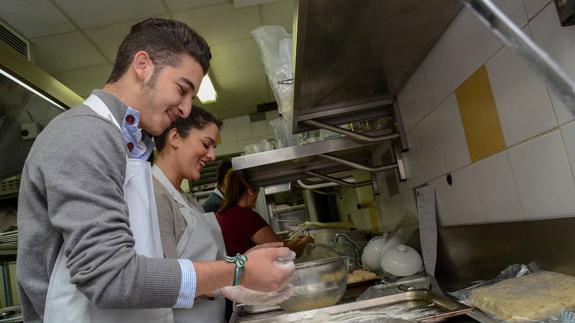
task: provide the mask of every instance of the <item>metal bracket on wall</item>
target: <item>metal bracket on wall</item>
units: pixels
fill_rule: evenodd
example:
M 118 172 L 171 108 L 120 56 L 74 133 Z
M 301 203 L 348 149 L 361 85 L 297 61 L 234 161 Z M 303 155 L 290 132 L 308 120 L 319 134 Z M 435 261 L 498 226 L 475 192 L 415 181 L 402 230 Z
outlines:
M 345 186 L 352 187 L 357 187 L 371 185 L 372 181 L 371 180 L 354 183 L 336 178 L 331 176 L 318 173 L 314 171 L 306 171 L 305 173 L 311 176 L 316 177 Z
M 301 122 L 306 123 L 304 124 L 311 126 L 324 129 L 348 136 L 359 141 L 366 142 L 370 143 L 379 142 L 390 140 L 401 137 L 399 133 L 395 133 L 381 136 L 373 136 L 360 133 L 356 132 L 337 126 L 336 126 L 319 121 L 315 120 L 306 120 Z
M 409 148 L 406 133 L 401 116 L 401 113 L 400 113 L 398 101 L 396 100 L 393 104 L 393 113 L 395 122 L 395 126 L 399 134 L 399 136 L 401 143 L 401 150 L 405 152 L 409 150 Z
M 398 175 L 400 181 L 406 181 L 407 179 L 405 168 L 403 161 L 402 153 L 400 148 L 399 145 L 395 144 L 396 145 L 392 145 L 392 149 L 393 149 L 397 167 Z
M 323 188 L 338 186 L 340 185 L 338 183 L 330 182 L 324 182 L 313 184 L 309 184 L 302 180 L 297 180 L 297 183 L 301 188 L 311 190 L 315 190 Z
M 357 163 L 341 158 L 333 156 L 326 154 L 321 154 L 316 156 L 332 161 L 360 170 L 371 172 L 377 172 L 384 171 L 392 169 L 397 169 L 398 174 L 400 182 L 407 180 L 401 150 L 399 144 L 393 144 L 392 147 L 394 154 L 395 159 L 395 163 L 387 165 L 372 167 Z
M 373 167 L 364 165 L 346 160 L 346 159 L 341 158 L 325 154 L 319 154 L 321 155 L 316 155 L 318 156 L 344 165 L 349 166 L 356 169 L 371 172 L 376 172 L 388 170 L 393 169 L 398 167 L 397 163 L 392 164 L 388 165 Z

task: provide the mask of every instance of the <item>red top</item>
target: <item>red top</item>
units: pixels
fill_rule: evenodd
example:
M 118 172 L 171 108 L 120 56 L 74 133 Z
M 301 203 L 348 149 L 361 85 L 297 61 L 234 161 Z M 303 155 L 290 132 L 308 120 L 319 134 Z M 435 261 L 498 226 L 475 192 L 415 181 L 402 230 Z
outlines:
M 215 215 L 218 221 L 223 235 L 227 255 L 234 256 L 238 253 L 244 254 L 248 250 L 257 245 L 251 239 L 256 232 L 269 225 L 255 212 L 249 208 L 235 206 L 227 210 L 222 214 L 218 213 Z

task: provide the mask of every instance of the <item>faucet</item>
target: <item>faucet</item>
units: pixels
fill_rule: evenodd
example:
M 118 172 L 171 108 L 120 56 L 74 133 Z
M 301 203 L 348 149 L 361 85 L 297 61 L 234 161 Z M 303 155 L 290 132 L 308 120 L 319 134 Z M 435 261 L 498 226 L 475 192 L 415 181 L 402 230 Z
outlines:
M 340 237 L 342 237 L 346 240 L 354 247 L 355 251 L 355 259 L 354 264 L 357 264 L 357 267 L 360 268 L 362 267 L 361 258 L 361 249 L 348 235 L 343 232 L 340 232 L 335 235 L 334 240 L 334 242 L 336 245 Z

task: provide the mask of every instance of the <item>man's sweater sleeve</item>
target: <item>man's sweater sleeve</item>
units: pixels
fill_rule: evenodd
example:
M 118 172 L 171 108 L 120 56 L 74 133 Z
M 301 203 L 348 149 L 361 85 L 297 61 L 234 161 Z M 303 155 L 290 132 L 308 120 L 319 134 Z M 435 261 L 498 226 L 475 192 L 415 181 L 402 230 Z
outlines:
M 180 267 L 176 259 L 154 259 L 135 254 L 134 241 L 129 225 L 128 209 L 123 197 L 123 187 L 126 163 L 124 143 L 118 129 L 110 123 L 99 118 L 72 118 L 64 123 L 67 128 L 66 134 L 49 142 L 50 149 L 44 149 L 42 159 L 37 165 L 37 169 L 45 184 L 51 224 L 63 235 L 63 248 L 68 259 L 67 265 L 71 273 L 71 282 L 97 306 L 101 308 L 146 308 L 171 307 L 175 304 L 180 292 L 181 274 Z

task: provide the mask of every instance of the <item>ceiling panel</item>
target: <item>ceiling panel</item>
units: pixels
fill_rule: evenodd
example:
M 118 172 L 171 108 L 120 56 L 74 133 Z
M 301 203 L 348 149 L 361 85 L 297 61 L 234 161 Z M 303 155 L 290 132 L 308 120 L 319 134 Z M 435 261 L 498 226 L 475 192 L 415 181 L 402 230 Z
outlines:
M 218 105 L 226 109 L 234 110 L 230 114 L 237 116 L 252 113 L 256 111 L 256 105 L 262 103 L 269 102 L 268 87 L 263 67 L 240 69 L 226 72 L 224 79 L 219 79 L 218 83 L 222 91 L 218 92 Z
M 142 20 L 134 20 L 121 23 L 88 29 L 83 30 L 85 33 L 104 54 L 109 61 L 113 63 L 115 61 L 117 50 L 124 38 L 129 32 L 133 25 L 141 21 Z M 161 15 L 157 17 L 159 18 L 169 19 L 169 17 L 165 15 Z
M 54 77 L 67 86 L 73 91 L 82 97 L 86 97 L 96 88 L 102 88 L 105 84 L 110 74 L 112 68 L 110 64 L 105 64 L 103 65 L 90 67 L 86 68 L 76 69 L 58 74 Z
M 238 88 L 245 89 L 255 88 L 260 89 L 266 89 L 267 85 L 267 81 L 263 66 L 255 67 L 240 69 L 224 71 L 222 75 L 214 73 L 213 74 L 219 88 L 221 88 L 225 90 Z
M 204 37 L 211 46 L 213 55 L 211 74 L 219 96 L 217 103 L 201 104 L 220 118 L 230 118 L 255 112 L 257 104 L 273 101 L 273 96 L 265 75 L 260 52 L 250 32 L 262 24 L 280 24 L 290 33 L 293 14 L 294 0 L 282 0 L 272 3 L 235 9 L 231 0 L 124 0 L 120 1 L 104 0 L 1 0 L 0 18 L 18 32 L 31 39 L 33 57 L 37 64 L 82 96 L 86 96 L 95 88 L 102 88 L 109 74 L 119 45 L 134 23 L 151 16 L 172 17 L 187 23 Z
M 220 105 L 225 108 L 226 113 L 226 118 L 231 117 L 246 115 L 257 111 L 257 104 L 265 103 L 267 98 L 265 92 L 259 91 L 251 91 L 250 96 L 246 96 L 244 90 L 236 89 L 225 91 L 225 93 L 218 100 L 220 101 Z
M 222 4 L 228 4 L 232 3 L 232 0 L 196 0 L 192 1 L 188 0 L 165 0 L 166 3 L 170 11 L 174 12 L 177 11 L 199 8 L 211 6 Z
M 295 6 L 295 0 L 280 0 L 282 1 L 265 4 L 261 6 L 262 10 L 262 25 L 279 25 L 283 26 L 288 33 L 292 32 L 294 14 Z
M 210 46 L 212 53 L 212 70 L 215 74 L 224 75 L 224 71 L 243 69 L 250 67 L 263 67 L 259 49 L 254 39 L 251 38 L 223 43 Z
M 34 56 L 38 65 L 49 73 L 55 74 L 72 69 L 105 64 L 107 62 L 104 57 L 96 49 L 81 33 L 77 32 L 68 33 L 34 39 L 32 43 Z
M 173 13 L 173 17 L 188 24 L 206 39 L 211 46 L 220 43 L 235 40 L 250 38 L 251 36 L 250 32 L 261 24 L 257 6 L 244 8 L 236 9 L 230 4 L 203 8 Z
M 73 31 L 74 27 L 66 18 L 52 3 L 47 0 L 1 0 L 0 19 L 7 23 L 21 34 L 28 39 L 46 35 Z
M 168 13 L 161 0 L 121 0 L 123 1 L 111 0 L 83 1 L 72 0 L 53 0 L 80 28 L 87 28 L 100 26 L 138 19 L 166 14 Z
M 116 52 L 124 37 L 129 33 L 131 26 L 138 21 L 134 21 L 116 24 L 84 30 L 86 34 L 106 56 L 110 62 L 115 61 Z

